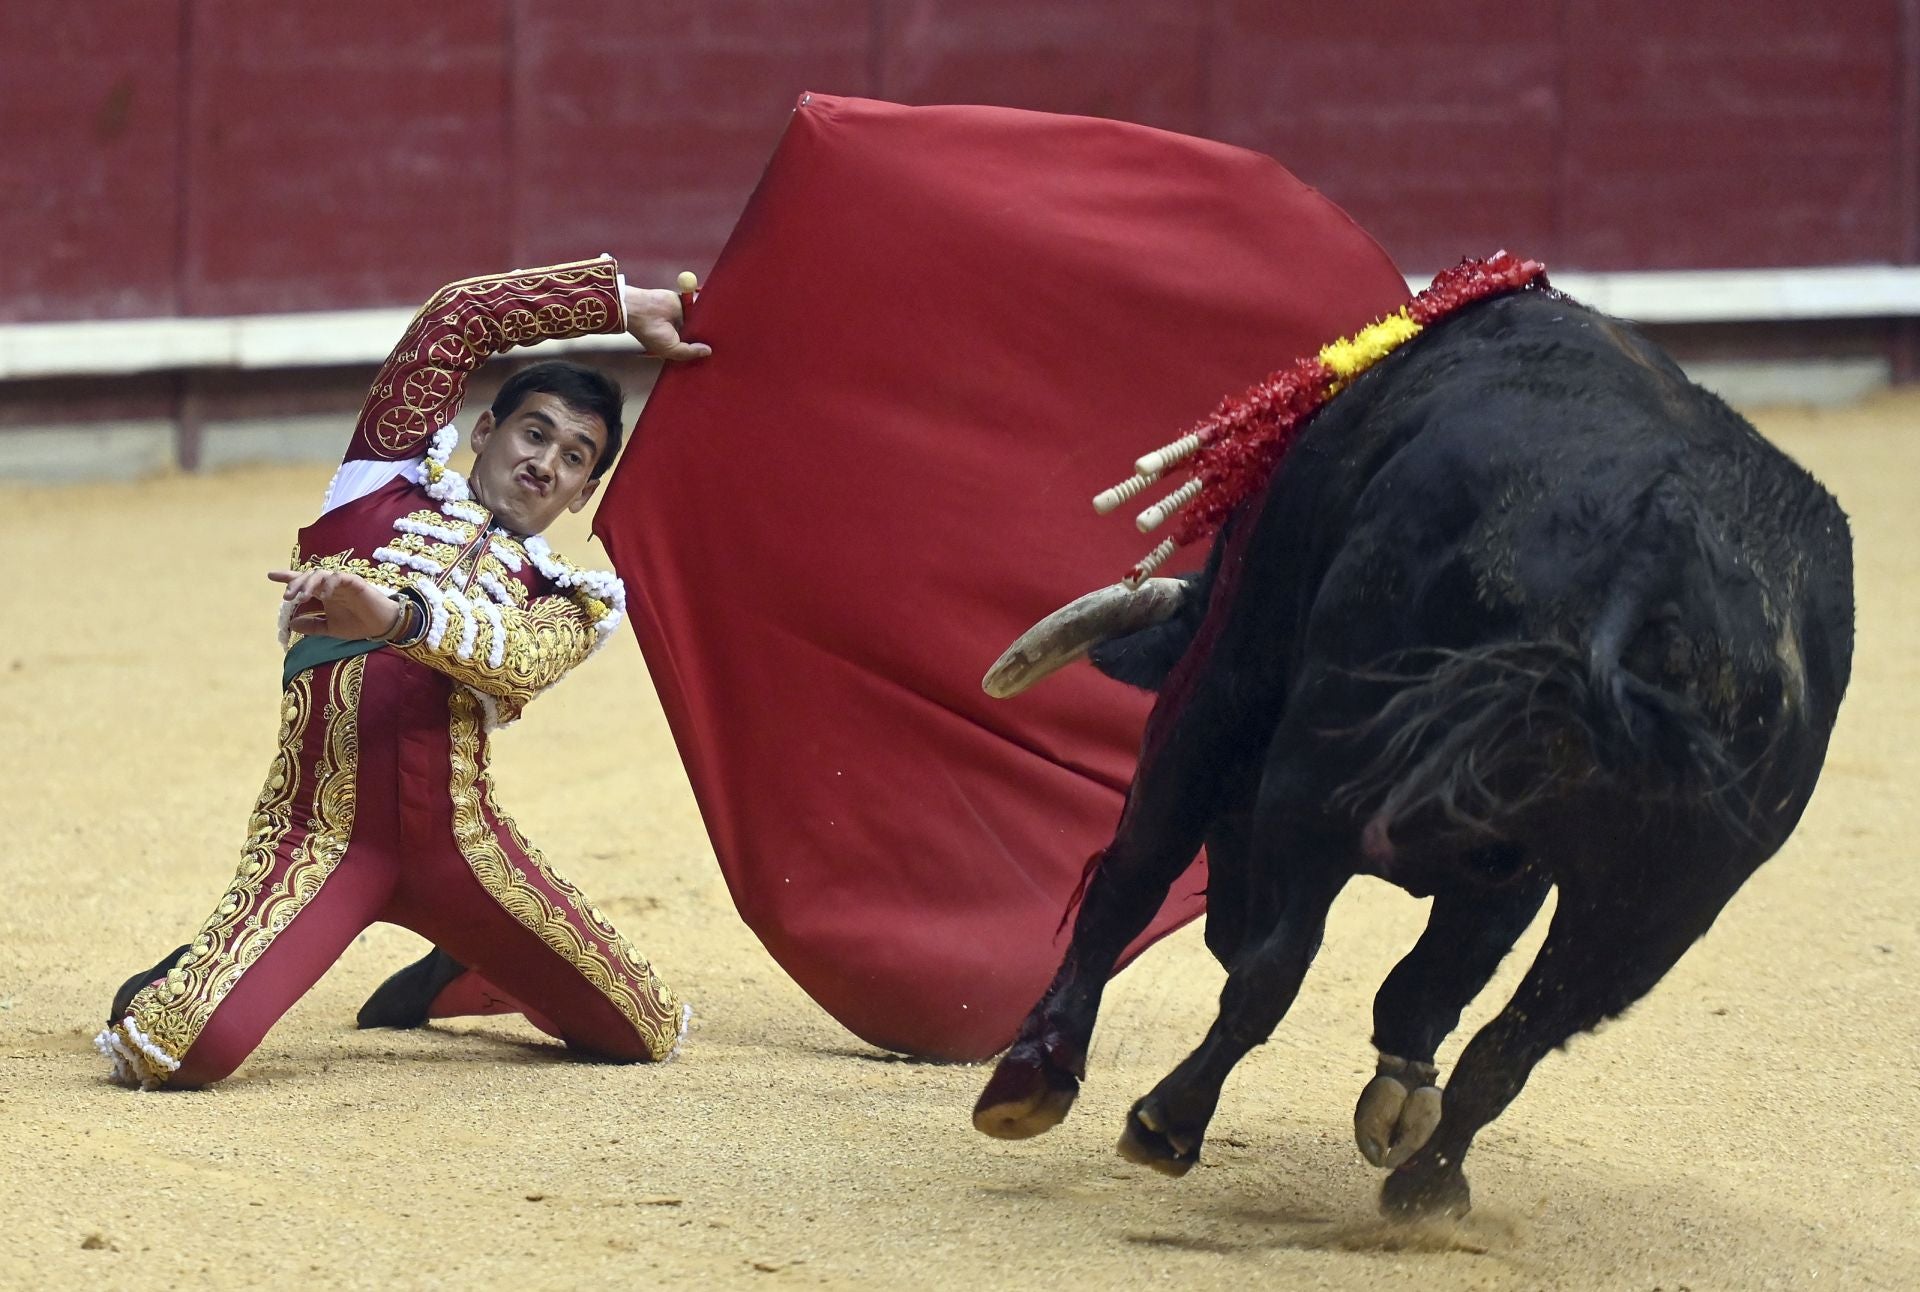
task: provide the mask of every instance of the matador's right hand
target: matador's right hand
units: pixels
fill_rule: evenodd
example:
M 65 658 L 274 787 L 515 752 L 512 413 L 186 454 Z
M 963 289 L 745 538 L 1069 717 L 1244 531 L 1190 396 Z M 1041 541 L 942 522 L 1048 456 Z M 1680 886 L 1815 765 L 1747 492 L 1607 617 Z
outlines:
M 270 580 L 287 585 L 282 599 L 293 604 L 295 612 L 289 626 L 294 632 L 353 640 L 379 638 L 392 633 L 405 609 L 379 587 L 350 572 L 336 570 L 280 571 L 269 571 Z

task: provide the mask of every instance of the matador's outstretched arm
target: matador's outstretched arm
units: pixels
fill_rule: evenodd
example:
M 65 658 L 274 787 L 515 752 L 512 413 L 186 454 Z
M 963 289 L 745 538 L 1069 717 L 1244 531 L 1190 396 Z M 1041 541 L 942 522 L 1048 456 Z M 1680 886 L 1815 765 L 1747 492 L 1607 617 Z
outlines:
M 549 340 L 627 330 L 618 265 L 610 256 L 597 259 L 462 280 L 441 288 L 421 308 L 380 369 L 360 414 L 345 460 L 401 461 L 423 455 L 431 436 L 454 417 L 464 399 L 467 378 L 491 357 L 506 350 Z

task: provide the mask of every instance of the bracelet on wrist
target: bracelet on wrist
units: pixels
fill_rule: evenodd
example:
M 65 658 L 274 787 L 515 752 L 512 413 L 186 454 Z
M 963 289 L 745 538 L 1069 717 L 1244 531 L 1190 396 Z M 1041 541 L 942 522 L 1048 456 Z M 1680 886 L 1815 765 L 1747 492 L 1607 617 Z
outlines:
M 386 643 L 401 646 L 410 646 L 416 643 L 424 636 L 427 620 L 424 609 L 413 595 L 405 592 L 397 592 L 389 595 L 398 608 L 397 620 L 382 637 Z

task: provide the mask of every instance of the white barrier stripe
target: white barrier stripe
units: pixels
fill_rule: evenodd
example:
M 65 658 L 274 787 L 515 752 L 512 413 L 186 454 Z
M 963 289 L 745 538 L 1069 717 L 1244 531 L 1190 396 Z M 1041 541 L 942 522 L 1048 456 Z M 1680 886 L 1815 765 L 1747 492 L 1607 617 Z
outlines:
M 412 309 L 373 309 L 195 318 L 168 317 L 0 324 L 0 379 L 101 376 L 190 369 L 295 369 L 381 362 L 414 317 Z M 1755 269 L 1587 272 L 1555 269 L 1549 264 L 1550 281 L 1569 294 L 1609 313 L 1649 323 L 1746 322 L 1920 315 L 1920 266 L 1873 264 Z M 543 356 L 574 351 L 631 350 L 631 342 L 616 333 L 542 343 Z M 1427 285 L 1432 274 L 1408 275 L 1413 290 Z

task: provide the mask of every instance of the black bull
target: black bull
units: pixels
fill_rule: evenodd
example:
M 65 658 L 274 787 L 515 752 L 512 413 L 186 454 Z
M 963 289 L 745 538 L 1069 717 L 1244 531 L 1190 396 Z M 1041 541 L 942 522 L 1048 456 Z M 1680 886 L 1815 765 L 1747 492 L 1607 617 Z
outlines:
M 1786 840 L 1811 796 L 1850 671 L 1853 629 L 1851 543 L 1845 514 L 1818 483 L 1629 327 L 1551 294 L 1528 290 L 1466 308 L 1367 371 L 1317 415 L 1260 497 L 1231 519 L 1173 619 L 1095 648 L 1097 665 L 1160 692 L 1117 832 L 1092 871 L 1063 963 L 977 1102 L 975 1126 L 997 1137 L 1029 1137 L 1060 1122 L 1076 1097 L 1103 988 L 1116 962 L 1204 843 L 1211 866 L 1206 944 L 1229 971 L 1216 1019 L 1198 1048 L 1130 1110 L 1121 1153 L 1176 1175 L 1194 1165 L 1226 1075 L 1284 1016 L 1320 943 L 1328 908 L 1351 875 L 1373 874 L 1433 900 L 1426 931 L 1377 992 L 1373 1017 L 1381 1068 L 1355 1109 L 1360 1148 L 1387 1176 L 1381 1206 L 1396 1215 L 1467 1208 L 1463 1160 L 1476 1133 L 1510 1103 L 1542 1056 L 1640 999 L 1705 931 L 1746 878 Z M 1559 898 L 1544 944 L 1510 1003 L 1466 1045 L 1441 1094 L 1434 1053 L 1541 906 L 1550 884 Z

